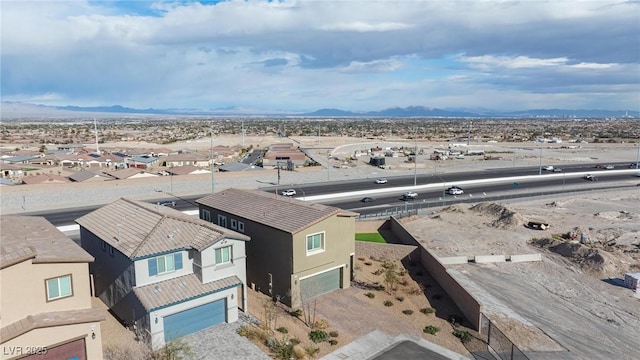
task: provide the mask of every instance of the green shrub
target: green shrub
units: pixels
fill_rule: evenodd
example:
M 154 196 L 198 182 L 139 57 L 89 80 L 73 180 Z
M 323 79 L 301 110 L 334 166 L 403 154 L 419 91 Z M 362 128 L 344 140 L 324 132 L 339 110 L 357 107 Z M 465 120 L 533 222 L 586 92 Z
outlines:
M 403 310 L 402 313 L 406 315 L 411 315 L 413 314 L 413 310 L 409 309 L 405 309 L 407 310 Z
M 430 307 L 428 308 L 421 308 L 420 311 L 421 313 L 426 314 L 430 314 L 435 313 L 435 309 L 434 309 Z
M 467 331 L 461 331 L 456 329 L 456 330 L 453 331 L 453 335 L 459 338 L 461 342 L 461 343 L 465 344 L 472 340 L 472 334 Z
M 448 317 L 448 321 L 450 322 L 453 327 L 457 327 L 463 322 L 463 318 L 462 317 L 458 315 L 453 314 Z
M 327 340 L 328 339 L 328 335 L 325 331 L 321 330 L 311 330 L 313 331 L 309 332 L 309 339 L 315 343 L 323 342 Z
M 393 302 L 388 300 L 385 300 L 383 304 L 388 307 L 393 306 Z
M 427 334 L 435 335 L 440 329 L 437 327 L 429 325 L 430 326 L 426 326 L 423 330 L 424 333 L 429 333 Z
M 331 331 L 330 333 L 329 331 L 329 336 L 333 338 L 335 338 L 339 336 L 339 333 L 336 331 Z
M 273 353 L 275 358 L 279 360 L 287 360 L 291 359 L 294 353 L 293 349 L 293 345 L 289 342 L 283 341 L 279 341 L 274 339 L 270 339 L 266 344 Z
M 403 296 L 399 296 L 395 298 L 397 299 L 396 300 L 400 302 L 403 302 L 405 298 Z
M 287 334 L 288 333 L 288 329 L 285 327 L 279 327 L 275 330 L 283 334 Z
M 370 298 L 374 298 L 375 296 L 375 294 L 371 292 L 368 292 L 364 294 L 366 297 Z
M 328 341 L 330 345 L 334 346 L 337 345 L 338 341 L 335 339 L 331 339 Z
M 310 346 L 309 346 L 305 348 L 305 349 L 308 355 L 312 357 L 320 351 L 320 349 L 316 347 Z

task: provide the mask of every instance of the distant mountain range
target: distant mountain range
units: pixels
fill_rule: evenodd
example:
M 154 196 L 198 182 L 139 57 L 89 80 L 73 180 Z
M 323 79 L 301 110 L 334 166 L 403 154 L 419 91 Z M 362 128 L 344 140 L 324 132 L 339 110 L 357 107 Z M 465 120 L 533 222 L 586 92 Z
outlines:
M 13 118 L 46 117 L 79 117 L 100 115 L 102 117 L 114 114 L 176 116 L 273 116 L 328 117 L 383 117 L 387 118 L 426 117 L 449 118 L 530 118 L 534 117 L 581 118 L 620 118 L 625 117 L 640 118 L 640 111 L 612 110 L 590 110 L 536 109 L 507 112 L 484 109 L 476 110 L 431 108 L 422 106 L 396 107 L 375 111 L 356 112 L 338 109 L 322 109 L 307 113 L 262 111 L 254 109 L 245 109 L 233 107 L 206 110 L 198 109 L 156 109 L 152 108 L 142 109 L 129 108 L 118 105 L 94 107 L 64 106 L 50 106 L 18 102 L 2 101 L 0 114 L 6 119 Z

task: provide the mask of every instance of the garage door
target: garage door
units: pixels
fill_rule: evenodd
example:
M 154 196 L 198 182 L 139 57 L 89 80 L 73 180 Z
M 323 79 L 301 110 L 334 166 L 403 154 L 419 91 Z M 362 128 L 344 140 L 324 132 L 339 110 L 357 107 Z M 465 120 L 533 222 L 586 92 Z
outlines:
M 217 301 L 199 306 L 174 314 L 164 317 L 164 328 L 165 342 L 208 328 L 212 326 L 226 321 L 226 299 L 222 299 Z
M 322 294 L 330 292 L 336 289 L 340 288 L 340 278 L 341 268 L 338 268 L 301 280 L 301 295 L 303 300 L 311 299 Z
M 59 359 L 68 360 L 86 360 L 85 339 L 83 338 L 77 340 L 67 343 L 53 347 L 47 349 L 46 354 L 35 354 L 21 359 L 26 360 L 61 360 Z

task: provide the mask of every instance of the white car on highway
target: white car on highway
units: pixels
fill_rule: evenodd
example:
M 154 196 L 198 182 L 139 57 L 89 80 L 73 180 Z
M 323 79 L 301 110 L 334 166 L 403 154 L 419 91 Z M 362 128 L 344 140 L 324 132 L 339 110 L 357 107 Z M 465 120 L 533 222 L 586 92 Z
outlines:
M 417 197 L 419 195 L 415 192 L 410 192 L 410 191 L 403 194 L 403 199 L 407 200 L 408 199 L 413 199 Z
M 375 180 L 375 183 L 378 184 L 386 184 L 388 182 L 387 179 L 381 178 L 379 178 Z
M 447 189 L 447 193 L 451 195 L 460 195 L 464 193 L 464 192 L 461 188 L 457 187 L 449 187 L 451 188 Z
M 281 192 L 281 195 L 286 196 L 292 196 L 296 195 L 296 191 L 293 189 L 288 189 Z

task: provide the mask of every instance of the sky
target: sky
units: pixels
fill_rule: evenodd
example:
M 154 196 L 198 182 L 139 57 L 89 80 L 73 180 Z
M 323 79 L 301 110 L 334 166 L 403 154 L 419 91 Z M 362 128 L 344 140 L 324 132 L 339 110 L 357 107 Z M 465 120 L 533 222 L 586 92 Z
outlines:
M 576 0 L 534 0 L 514 1 L 492 0 L 413 0 L 151 1 L 65 1 L 1 0 L 1 40 L 0 47 L 2 100 L 52 105 L 100 106 L 119 105 L 136 108 L 225 109 L 302 112 L 326 108 L 360 111 L 412 106 L 476 110 L 575 109 L 640 110 L 640 1 Z

